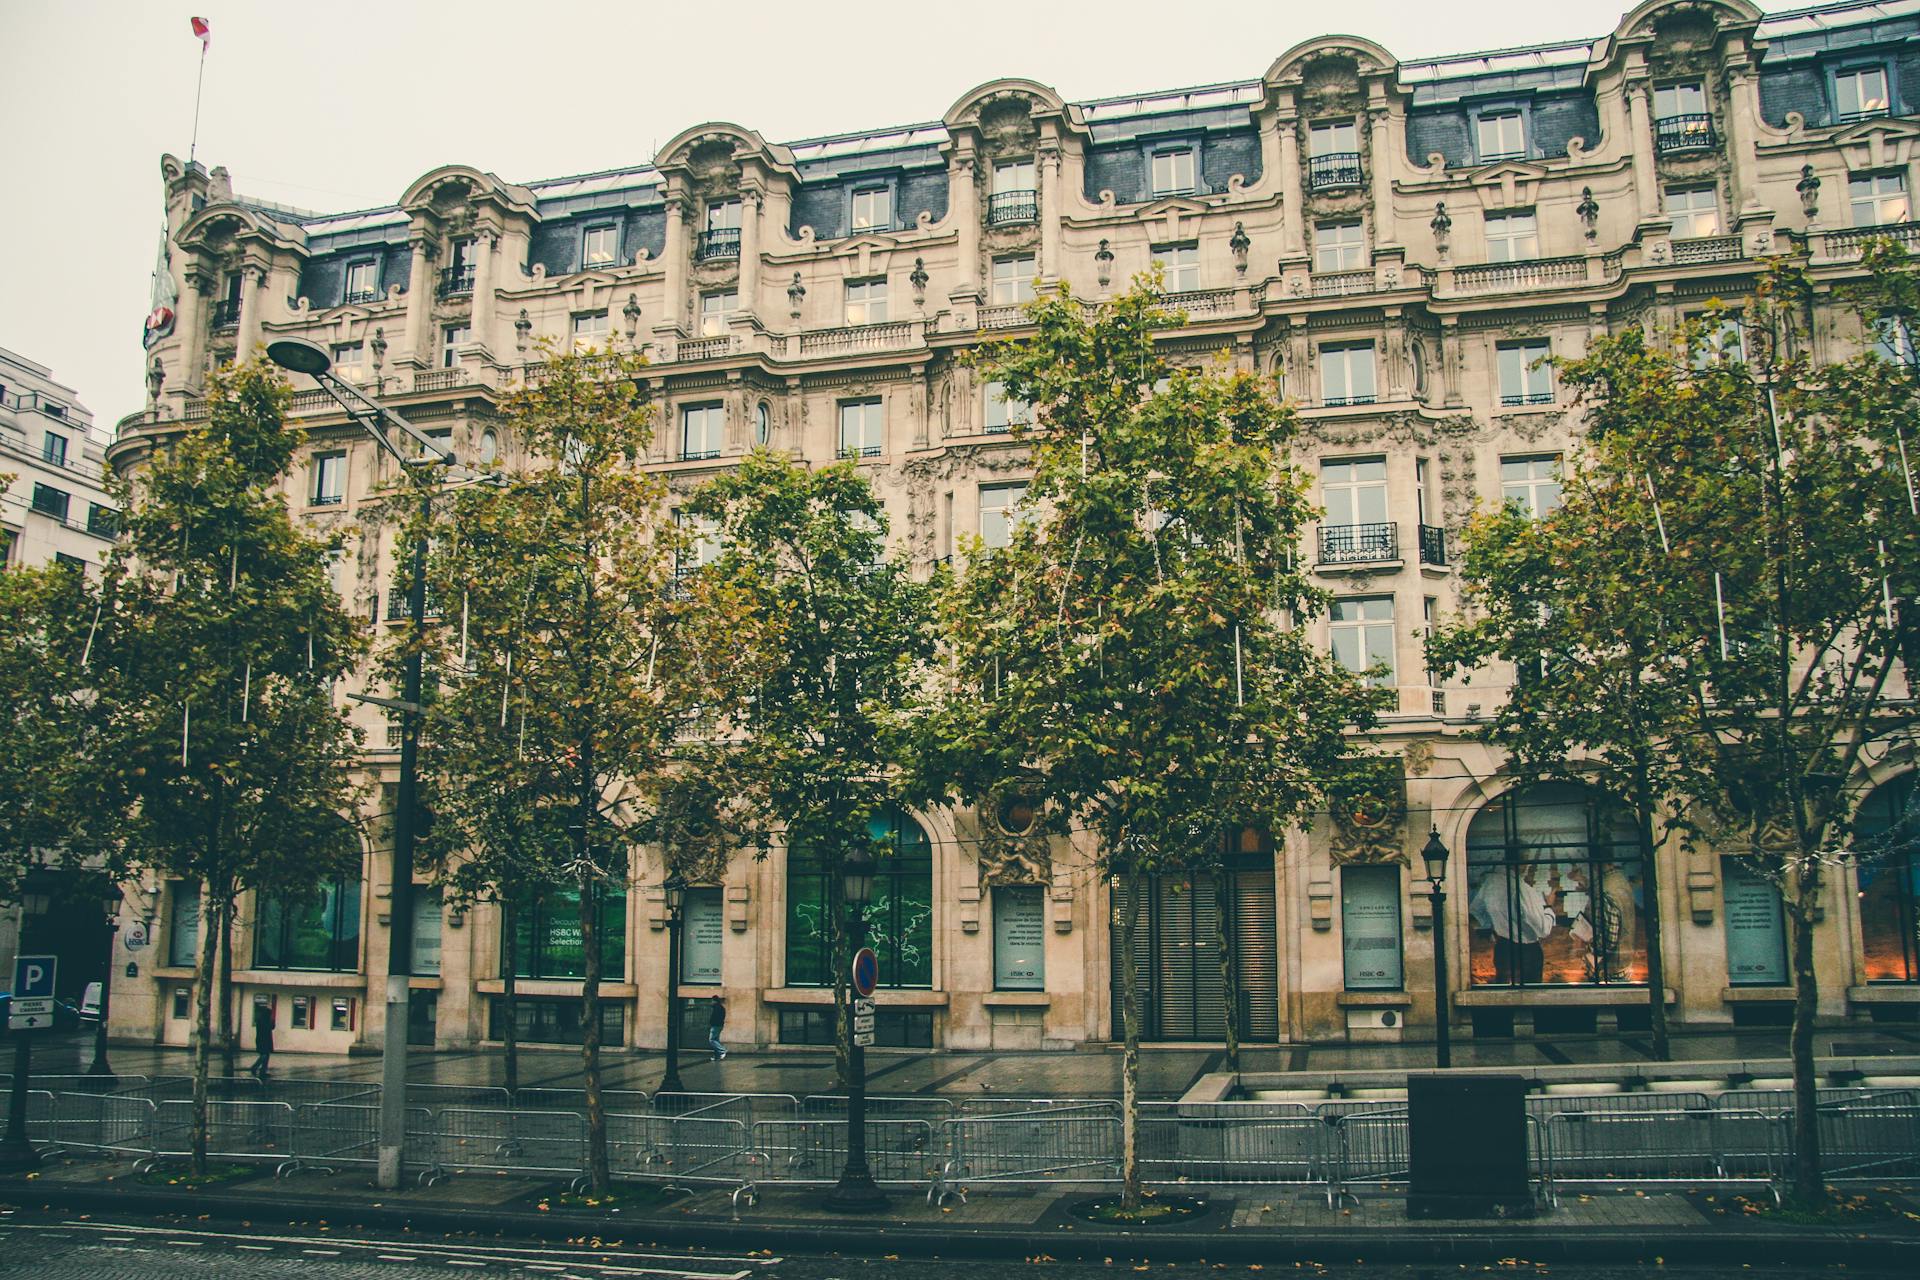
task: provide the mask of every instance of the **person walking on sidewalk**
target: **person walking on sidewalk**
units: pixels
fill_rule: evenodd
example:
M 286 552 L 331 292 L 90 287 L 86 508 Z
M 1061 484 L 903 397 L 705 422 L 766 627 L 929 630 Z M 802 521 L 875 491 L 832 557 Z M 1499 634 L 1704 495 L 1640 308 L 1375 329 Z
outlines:
M 272 1003 L 262 1000 L 253 1005 L 253 1027 L 257 1057 L 250 1070 L 256 1079 L 265 1080 L 273 1047 L 274 1013 Z
M 709 1045 L 713 1055 L 712 1062 L 721 1062 L 727 1055 L 727 1051 L 722 1045 L 721 1036 L 726 1020 L 726 1008 L 723 998 L 717 994 L 711 997 L 708 1030 Z

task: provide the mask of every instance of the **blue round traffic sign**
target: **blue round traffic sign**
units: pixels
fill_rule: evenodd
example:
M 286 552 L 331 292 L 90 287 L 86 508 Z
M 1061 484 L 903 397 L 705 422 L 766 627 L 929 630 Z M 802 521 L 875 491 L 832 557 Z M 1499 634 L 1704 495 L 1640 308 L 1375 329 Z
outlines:
M 872 996 L 877 985 L 878 971 L 878 963 L 876 953 L 870 948 L 862 947 L 854 955 L 851 966 L 851 982 L 856 993 L 863 998 Z

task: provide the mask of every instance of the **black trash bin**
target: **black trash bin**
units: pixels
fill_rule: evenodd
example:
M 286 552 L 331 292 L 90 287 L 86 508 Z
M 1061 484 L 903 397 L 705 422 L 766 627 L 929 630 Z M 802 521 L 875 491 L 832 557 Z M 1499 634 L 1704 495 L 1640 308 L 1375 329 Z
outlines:
M 1409 1218 L 1522 1217 L 1534 1211 L 1528 1164 L 1524 1078 L 1518 1076 L 1433 1074 L 1408 1077 L 1410 1179 L 1407 1210 Z

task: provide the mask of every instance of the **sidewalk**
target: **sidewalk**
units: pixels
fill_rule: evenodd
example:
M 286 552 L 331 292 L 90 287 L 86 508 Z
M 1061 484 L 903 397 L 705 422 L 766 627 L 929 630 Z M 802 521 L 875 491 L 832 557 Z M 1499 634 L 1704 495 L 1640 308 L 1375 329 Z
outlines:
M 1525 1220 L 1408 1221 L 1401 1196 L 1383 1193 L 1329 1208 L 1324 1194 L 1283 1187 L 1214 1188 L 1194 1193 L 1209 1201 L 1209 1212 L 1181 1226 L 1125 1229 L 1087 1223 L 1068 1211 L 1086 1192 L 975 1190 L 966 1202 L 936 1209 L 921 1194 L 898 1192 L 885 1214 L 854 1219 L 821 1208 L 823 1189 L 778 1187 L 737 1212 L 726 1190 L 701 1190 L 683 1197 L 645 1192 L 621 1209 L 573 1208 L 564 1200 L 565 1185 L 524 1176 L 466 1177 L 398 1193 L 379 1193 L 363 1172 L 303 1173 L 276 1179 L 270 1171 L 202 1190 L 165 1185 L 164 1175 L 139 1175 L 127 1164 L 55 1158 L 31 1178 L 0 1178 L 0 1201 L 88 1212 L 175 1213 L 252 1223 L 325 1221 L 332 1229 L 360 1226 L 550 1239 L 593 1237 L 625 1243 L 882 1256 L 1230 1262 L 1451 1261 L 1518 1259 L 1535 1262 L 1812 1263 L 1894 1268 L 1920 1275 L 1920 1198 L 1913 1187 L 1874 1189 L 1869 1197 L 1884 1209 L 1871 1221 L 1840 1228 L 1767 1222 L 1726 1196 L 1684 1189 L 1563 1196 L 1561 1205 Z

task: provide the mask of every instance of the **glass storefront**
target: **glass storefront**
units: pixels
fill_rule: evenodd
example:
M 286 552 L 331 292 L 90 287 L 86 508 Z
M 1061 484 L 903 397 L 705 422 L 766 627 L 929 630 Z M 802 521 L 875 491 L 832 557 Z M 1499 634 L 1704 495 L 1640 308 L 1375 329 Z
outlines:
M 871 900 L 865 910 L 868 944 L 879 957 L 879 986 L 931 988 L 933 943 L 932 846 L 925 832 L 911 816 L 896 809 L 874 816 L 869 827 L 873 839 L 881 842 Z M 832 913 L 838 893 L 840 865 L 837 857 L 796 846 L 787 852 L 787 984 L 791 986 L 828 986 L 834 981 L 832 957 Z
M 255 967 L 261 969 L 352 972 L 358 968 L 360 925 L 360 882 L 356 880 L 331 882 L 302 895 L 261 896 L 255 930 Z
M 517 977 L 554 979 L 581 978 L 585 973 L 585 951 L 582 939 L 579 888 L 573 885 L 551 887 L 528 896 L 515 911 Z M 602 981 L 617 982 L 624 980 L 626 945 L 626 890 L 622 887 L 602 893 L 598 928 L 601 944 Z
M 1916 804 L 1914 775 L 1906 774 L 1888 781 L 1867 797 L 1856 814 L 1854 842 L 1865 975 L 1869 982 L 1920 982 L 1920 854 L 1914 847 L 1920 840 L 1920 804 Z

